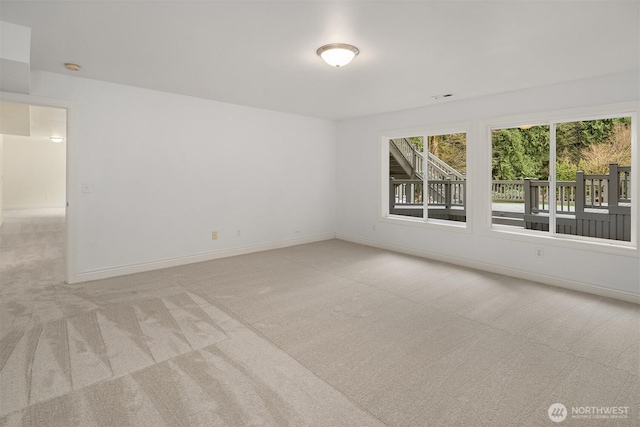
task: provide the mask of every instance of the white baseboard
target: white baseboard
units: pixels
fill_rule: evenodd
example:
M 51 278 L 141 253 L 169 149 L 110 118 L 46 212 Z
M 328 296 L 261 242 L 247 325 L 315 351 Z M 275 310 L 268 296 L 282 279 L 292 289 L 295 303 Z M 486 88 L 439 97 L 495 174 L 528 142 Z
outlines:
M 69 283 L 76 283 L 132 274 L 200 262 L 246 254 L 316 242 L 327 240 L 335 239 L 335 233 L 329 233 L 327 234 L 317 235 L 282 241 L 213 252 L 201 254 L 130 265 L 111 268 L 80 273 L 75 276 L 77 280 Z
M 454 257 L 431 252 L 412 249 L 387 243 L 362 238 L 355 236 L 337 233 L 336 238 L 342 240 L 364 245 L 406 254 L 430 259 L 490 272 L 537 282 L 549 285 L 593 294 L 634 303 L 640 304 L 640 294 L 631 292 L 612 289 L 595 285 L 591 285 L 515 269 L 482 262 L 472 261 L 462 258 Z
M 55 204 L 53 205 L 11 205 L 7 206 L 7 205 L 3 206 L 3 210 L 7 211 L 16 210 L 28 210 L 51 209 L 63 209 L 66 207 L 63 203 L 62 205 Z

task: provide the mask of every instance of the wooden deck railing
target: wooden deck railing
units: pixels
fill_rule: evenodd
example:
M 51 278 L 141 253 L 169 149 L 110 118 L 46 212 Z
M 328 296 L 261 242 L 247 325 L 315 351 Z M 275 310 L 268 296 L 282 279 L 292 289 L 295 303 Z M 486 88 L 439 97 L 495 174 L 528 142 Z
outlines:
M 618 166 L 617 169 L 619 180 L 618 178 L 619 186 L 618 184 L 619 191 L 618 198 L 619 202 L 626 203 L 631 203 L 631 167 L 622 167 Z M 610 167 L 614 165 L 612 164 Z
M 631 167 L 621 167 L 616 164 L 610 164 L 609 174 L 585 174 L 581 171 L 577 172 L 575 181 L 557 181 L 555 195 L 557 213 L 585 212 L 585 209 L 598 210 L 610 210 L 616 207 L 630 208 L 631 196 L 630 191 Z M 549 213 L 549 181 L 542 181 L 535 179 L 525 179 L 523 183 L 523 192 L 525 207 L 525 214 Z
M 595 175 L 578 172 L 576 181 L 556 181 L 556 209 L 558 213 L 581 212 L 586 208 L 591 209 L 607 209 L 611 207 L 630 203 L 630 167 L 622 167 L 612 164 L 611 169 L 612 173 L 605 175 Z M 496 180 L 492 181 L 492 201 L 520 202 L 525 204 L 525 213 L 549 213 L 549 182 L 535 179 L 526 179 L 522 181 L 506 181 Z M 445 206 L 464 206 L 466 182 L 456 179 L 428 180 L 427 196 L 429 204 Z M 423 196 L 422 186 L 424 181 L 418 179 L 397 179 L 391 181 L 390 193 L 393 197 L 393 205 L 421 205 Z M 609 178 L 616 175 L 620 176 L 618 180 Z M 618 197 L 610 198 L 609 194 L 617 194 Z
M 424 196 L 426 196 L 429 206 L 439 206 L 447 208 L 455 206 L 464 207 L 465 201 L 466 181 L 454 179 L 429 181 L 425 195 L 423 190 L 423 181 L 415 179 L 392 179 L 390 182 L 390 207 L 405 206 L 422 206 Z
M 617 206 L 621 203 L 626 204 L 630 203 L 631 199 L 630 187 L 631 173 L 631 167 L 621 167 L 616 164 L 610 164 L 610 173 L 605 175 L 585 174 L 579 170 L 576 175 L 576 181 L 556 181 L 556 204 L 558 212 L 573 212 L 577 201 L 579 204 L 579 208 L 606 209 L 610 206 Z M 540 212 L 548 212 L 548 202 L 549 182 L 534 179 L 520 181 L 514 180 L 492 180 L 492 201 L 518 202 L 530 201 L 531 213 Z M 525 197 L 525 184 L 528 180 L 530 189 L 530 195 Z M 617 180 L 610 177 L 618 176 Z
M 415 179 L 392 179 L 390 182 L 390 189 L 389 193 L 390 201 L 390 207 L 392 208 L 396 206 L 423 206 L 423 181 Z
M 609 174 L 586 174 L 577 171 L 576 181 L 566 182 L 557 182 L 554 196 L 556 203 L 556 232 L 558 233 L 627 241 L 631 241 L 631 168 L 611 164 Z M 525 229 L 549 230 L 549 182 L 530 179 L 524 179 L 524 213 L 523 217 Z
M 536 179 L 526 179 L 522 181 L 492 181 L 492 201 L 522 203 L 524 209 L 517 212 L 507 210 L 503 212 L 494 205 L 494 217 L 508 225 L 518 225 L 519 220 L 523 227 L 540 230 L 548 230 L 549 222 L 549 197 L 555 197 L 557 217 L 556 224 L 558 233 L 629 241 L 631 232 L 631 168 L 610 164 L 609 174 L 596 175 L 577 172 L 576 181 L 557 181 L 555 191 L 550 195 L 549 182 Z M 390 179 L 389 202 L 390 213 L 421 217 L 425 199 L 431 209 L 428 216 L 440 214 L 439 218 L 465 221 L 466 216 L 466 180 L 453 179 L 427 180 L 427 188 L 423 189 L 424 184 L 422 179 Z M 506 215 L 508 222 L 502 217 Z
M 492 200 L 495 201 L 518 202 L 524 202 L 524 182 L 515 180 L 492 180 Z

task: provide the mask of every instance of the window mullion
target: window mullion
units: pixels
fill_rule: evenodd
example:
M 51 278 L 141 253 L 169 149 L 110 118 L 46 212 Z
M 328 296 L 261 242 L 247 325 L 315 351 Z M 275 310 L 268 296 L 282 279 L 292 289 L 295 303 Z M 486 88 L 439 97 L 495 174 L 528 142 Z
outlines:
M 549 175 L 548 206 L 549 206 L 549 232 L 552 234 L 556 234 L 557 227 L 556 224 L 557 201 L 556 194 L 556 159 L 557 155 L 556 150 L 556 123 L 552 122 L 550 126 L 549 138 L 550 136 Z
M 423 149 L 422 147 L 423 165 L 422 171 L 423 179 L 422 185 L 423 217 L 423 221 L 428 221 L 428 183 L 429 163 L 428 136 L 423 134 Z

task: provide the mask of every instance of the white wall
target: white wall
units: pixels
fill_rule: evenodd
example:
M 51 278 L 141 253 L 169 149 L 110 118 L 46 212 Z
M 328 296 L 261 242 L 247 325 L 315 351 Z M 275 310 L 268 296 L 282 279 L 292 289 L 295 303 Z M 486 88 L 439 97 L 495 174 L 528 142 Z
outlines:
M 64 142 L 56 144 L 47 139 L 5 135 L 4 140 L 3 165 L 4 172 L 3 187 L 3 199 L 4 209 L 61 208 L 65 206 L 66 196 L 66 147 Z
M 30 58 L 31 30 L 30 28 L 6 22 L 0 21 L 0 90 L 21 93 L 29 93 L 30 69 Z
M 341 121 L 337 128 L 337 236 L 380 246 L 393 246 L 411 252 L 422 253 L 496 270 L 509 269 L 515 274 L 536 275 L 550 284 L 559 281 L 566 283 L 585 284 L 638 295 L 640 288 L 640 261 L 637 251 L 629 255 L 604 254 L 596 251 L 572 249 L 538 241 L 534 244 L 487 236 L 487 229 L 471 211 L 472 233 L 461 233 L 413 227 L 380 221 L 379 190 L 380 181 L 379 158 L 381 133 L 391 130 L 423 128 L 467 121 L 477 127 L 480 119 L 608 104 L 640 100 L 639 73 L 636 71 L 527 90 L 465 100 L 447 102 L 440 105 Z M 469 179 L 472 186 L 481 179 L 483 145 L 489 142 L 478 137 L 479 132 L 468 136 L 471 153 L 468 158 L 471 169 Z M 540 259 L 534 256 L 534 247 L 544 248 L 544 258 Z M 474 185 L 475 192 L 488 190 Z
M 330 234 L 335 232 L 335 123 L 328 121 L 256 109 L 45 72 L 33 71 L 31 95 L 72 100 L 77 112 L 75 128 L 78 182 L 72 183 L 72 189 L 77 192 L 78 273 L 85 273 L 138 264 Z M 81 182 L 88 185 L 90 193 L 81 193 Z M 211 231 L 219 231 L 219 240 L 211 240 Z M 239 228 L 242 237 L 235 237 Z
M 2 225 L 4 217 L 3 216 L 3 211 L 4 207 L 3 202 L 3 184 L 4 180 L 3 171 L 3 157 L 4 139 L 4 135 L 0 134 L 0 225 Z
M 8 22 L 0 21 L 0 41 L 1 50 L 0 57 L 8 60 L 26 63 L 30 63 L 31 29 L 27 27 L 14 24 Z
M 454 102 L 434 106 L 342 121 L 337 124 L 327 121 L 233 105 L 44 72 L 32 72 L 32 95 L 75 100 L 78 180 L 71 184 L 78 196 L 78 273 L 85 273 L 150 262 L 314 236 L 325 236 L 333 233 L 367 242 L 461 259 L 483 265 L 627 292 L 638 293 L 640 261 L 637 255 L 625 256 L 572 249 L 541 243 L 532 244 L 489 237 L 475 224 L 470 234 L 401 226 L 379 221 L 379 155 L 380 133 L 390 129 L 417 128 L 478 119 L 640 100 L 638 71 L 595 79 Z M 536 260 L 532 255 L 534 247 L 544 246 L 545 258 Z M 479 141 L 470 137 L 473 163 L 479 161 L 472 153 Z M 81 183 L 88 183 L 91 193 L 80 193 Z M 220 239 L 211 241 L 211 231 L 218 230 Z M 243 237 L 234 236 L 239 228 Z

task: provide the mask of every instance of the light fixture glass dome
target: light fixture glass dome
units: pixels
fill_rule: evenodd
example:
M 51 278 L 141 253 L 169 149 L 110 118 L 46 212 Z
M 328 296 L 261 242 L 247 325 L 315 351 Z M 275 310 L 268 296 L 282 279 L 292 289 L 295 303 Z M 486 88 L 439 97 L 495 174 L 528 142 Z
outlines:
M 358 55 L 359 51 L 356 47 L 348 44 L 336 43 L 325 45 L 317 49 L 317 54 L 328 64 L 335 67 L 340 67 L 346 65 L 351 62 L 356 55 Z

